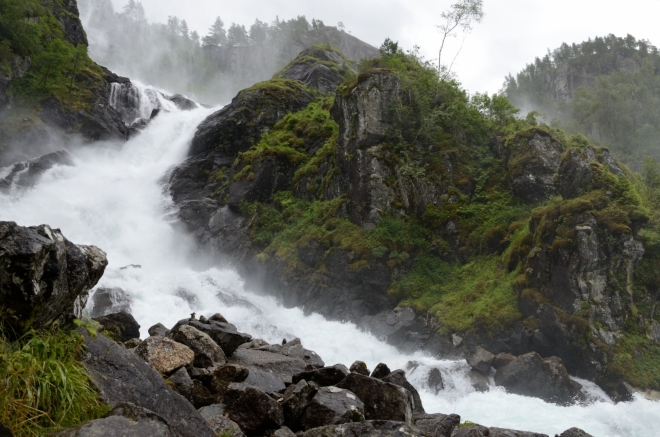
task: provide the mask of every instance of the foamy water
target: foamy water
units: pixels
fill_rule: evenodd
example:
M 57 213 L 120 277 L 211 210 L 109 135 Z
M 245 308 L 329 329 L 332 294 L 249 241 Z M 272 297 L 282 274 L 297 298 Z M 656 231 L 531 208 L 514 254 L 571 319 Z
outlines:
M 421 352 L 406 356 L 352 324 L 328 321 L 318 314 L 305 316 L 301 310 L 283 308 L 275 299 L 247 291 L 242 280 L 234 271 L 221 268 L 201 269 L 196 262 L 196 248 L 189 236 L 180 234 L 171 226 L 176 216 L 171 200 L 164 192 L 161 180 L 166 171 L 183 160 L 196 127 L 212 110 L 200 109 L 188 112 L 179 112 L 170 108 L 171 112 L 162 112 L 142 134 L 123 145 L 96 146 L 72 151 L 76 167 L 57 167 L 47 172 L 35 189 L 0 196 L 0 220 L 12 220 L 23 226 L 45 224 L 61 229 L 67 238 L 78 244 L 95 244 L 108 254 L 109 265 L 98 286 L 123 288 L 131 298 L 132 313 L 142 326 L 142 335 L 146 337 L 148 328 L 158 322 L 171 326 L 194 311 L 207 317 L 219 311 L 241 330 L 274 343 L 286 338 L 301 337 L 304 347 L 317 351 L 328 365 L 363 360 L 373 369 L 378 362 L 386 362 L 391 369 L 407 369 L 410 361 L 416 362 L 418 366 L 407 371 L 409 380 L 418 388 L 427 412 L 457 413 L 467 420 L 485 425 L 546 433 L 553 436 L 575 425 L 597 437 L 660 436 L 660 404 L 638 397 L 633 402 L 614 404 L 596 387 L 583 380 L 587 391 L 596 401 L 586 406 L 561 407 L 532 398 L 508 394 L 499 388 L 480 394 L 472 388 L 467 375 L 468 368 L 465 362 L 438 360 Z M 441 369 L 446 389 L 435 396 L 428 389 L 426 380 L 432 367 Z M 238 299 L 230 306 L 217 297 L 218 293 Z M 120 269 L 130 264 L 138 264 L 141 268 Z

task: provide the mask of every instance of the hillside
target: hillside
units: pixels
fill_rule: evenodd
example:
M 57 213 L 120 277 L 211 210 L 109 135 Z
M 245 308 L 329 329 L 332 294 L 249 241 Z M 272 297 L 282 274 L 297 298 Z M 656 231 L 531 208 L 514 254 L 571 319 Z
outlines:
M 610 148 L 615 155 L 637 170 L 642 169 L 644 157 L 660 158 L 660 81 L 660 55 L 657 48 L 647 41 L 637 40 L 629 34 L 625 39 L 611 35 L 578 44 L 564 44 L 559 48 L 536 60 L 515 76 L 509 76 L 504 84 L 505 93 L 512 103 L 526 112 L 536 110 L 543 114 L 546 120 L 564 128 L 570 133 L 583 133 L 597 143 Z

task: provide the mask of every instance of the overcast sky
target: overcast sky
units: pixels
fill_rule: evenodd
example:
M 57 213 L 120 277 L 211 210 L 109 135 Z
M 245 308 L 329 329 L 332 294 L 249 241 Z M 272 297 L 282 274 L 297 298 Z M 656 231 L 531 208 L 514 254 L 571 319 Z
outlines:
M 486 17 L 467 38 L 454 67 L 463 86 L 472 92 L 495 92 L 500 89 L 507 74 L 519 72 L 527 63 L 564 43 L 582 42 L 590 37 L 612 34 L 623 36 L 629 33 L 639 39 L 646 39 L 655 45 L 660 45 L 660 0 L 484 0 Z M 407 50 L 418 44 L 426 57 L 435 59 L 440 43 L 440 36 L 435 26 L 440 23 L 440 14 L 456 0 L 209 0 L 141 0 L 150 22 L 165 22 L 170 14 L 187 20 L 190 28 L 204 35 L 216 17 L 220 16 L 227 25 L 234 22 L 248 26 L 257 18 L 271 23 L 277 15 L 282 19 L 289 19 L 299 15 L 322 20 L 326 25 L 336 25 L 340 20 L 353 35 L 377 47 L 388 37 L 399 42 Z M 452 58 L 461 40 L 456 40 L 443 57 Z M 112 0 L 118 11 L 128 0 Z

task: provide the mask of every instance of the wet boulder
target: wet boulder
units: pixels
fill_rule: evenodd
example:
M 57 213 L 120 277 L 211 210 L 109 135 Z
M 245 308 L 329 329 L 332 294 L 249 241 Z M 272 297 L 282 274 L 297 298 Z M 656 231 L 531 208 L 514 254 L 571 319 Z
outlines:
M 436 437 L 451 437 L 453 432 L 460 423 L 460 416 L 453 414 L 448 415 L 440 414 L 415 414 L 413 417 L 414 426 L 427 434 Z
M 180 394 L 188 400 L 192 400 L 192 396 L 194 385 L 193 381 L 185 367 L 182 367 L 171 375 L 166 381 L 171 388 L 175 391 Z
M 405 371 L 401 370 L 397 370 L 380 379 L 383 381 L 394 384 L 405 389 L 412 395 L 413 403 L 413 413 L 417 414 L 421 414 L 425 413 L 420 396 L 418 392 L 414 387 L 407 379 L 405 375 Z
M 176 94 L 166 98 L 175 104 L 180 110 L 184 111 L 188 111 L 193 110 L 198 108 L 198 105 L 194 102 L 186 97 L 180 94 Z
M 488 428 L 480 425 L 475 424 L 471 426 L 465 426 L 457 428 L 451 437 L 490 437 L 490 432 Z
M 444 389 L 444 382 L 440 370 L 436 367 L 432 368 L 428 375 L 427 382 L 429 389 L 437 395 L 441 391 Z
M 474 389 L 480 392 L 486 392 L 490 390 L 490 382 L 489 378 L 482 373 L 472 369 L 468 372 L 468 376 Z
M 101 324 L 106 331 L 117 341 L 124 342 L 134 339 L 139 339 L 140 335 L 140 326 L 131 314 L 123 311 L 120 312 L 99 317 L 94 320 Z
M 200 415 L 204 418 L 211 429 L 218 435 L 229 437 L 244 437 L 245 435 L 236 423 L 224 416 L 225 412 L 224 406 L 220 404 L 214 404 L 199 409 Z
M 140 436 L 161 437 L 177 437 L 181 435 L 170 427 L 167 421 L 162 417 L 147 409 L 128 403 L 123 403 L 118 405 L 109 413 L 103 418 L 90 421 L 76 427 L 67 429 L 49 435 L 53 437 L 95 437 L 99 436 L 110 437 Z
M 334 425 L 317 428 L 298 434 L 299 437 L 419 437 L 426 436 L 421 431 L 405 423 L 396 421 L 372 420 L 368 421 L 338 425 Z
M 218 344 L 207 334 L 189 325 L 181 325 L 171 332 L 171 338 L 175 341 L 189 347 L 194 353 L 194 358 L 193 365 L 196 367 L 205 368 L 223 364 L 226 362 L 225 354 Z
M 379 379 L 384 377 L 390 374 L 391 372 L 388 366 L 384 363 L 379 363 L 371 374 L 370 376 L 373 378 L 377 378 Z
M 13 222 L 0 222 L 0 318 L 11 327 L 12 331 L 19 335 L 29 329 L 44 329 L 82 317 L 82 311 L 86 303 L 89 290 L 95 286 L 103 274 L 108 262 L 105 253 L 94 246 L 79 246 L 66 239 L 59 230 L 44 225 L 33 227 L 22 227 Z
M 369 377 L 355 373 L 350 373 L 343 381 L 336 385 L 339 388 L 347 389 L 357 395 L 364 405 L 365 417 L 368 420 L 390 420 L 411 423 L 413 404 L 412 395 L 405 389 L 394 384 L 388 383 L 375 378 Z
M 90 376 L 93 383 L 103 401 L 112 407 L 124 402 L 129 402 L 152 411 L 165 419 L 170 426 L 183 437 L 215 437 L 213 432 L 188 400 L 171 389 L 159 373 L 134 353 L 117 344 L 100 334 L 94 337 L 84 329 L 77 329 L 84 339 L 85 347 L 82 357 L 83 363 Z
M 188 325 L 207 334 L 220 346 L 227 357 L 231 357 L 239 346 L 250 341 L 253 338 L 247 334 L 239 332 L 236 327 L 232 324 L 209 319 L 206 323 L 196 320 L 185 319 L 178 322 L 172 330 L 175 331 L 182 325 Z
M 322 387 L 334 385 L 340 382 L 349 374 L 349 370 L 342 364 L 338 364 L 336 365 L 303 372 L 292 377 L 292 382 L 296 383 L 301 380 L 312 381 Z
M 496 355 L 492 363 L 492 367 L 497 370 L 498 369 L 514 361 L 515 361 L 516 357 L 510 354 L 505 353 L 501 353 L 497 355 Z
M 170 332 L 165 326 L 160 323 L 158 323 L 149 328 L 148 332 L 150 336 L 156 336 L 165 337 Z
M 227 417 L 238 424 L 245 433 L 250 434 L 264 433 L 266 431 L 279 429 L 284 423 L 284 416 L 282 408 L 280 404 L 263 391 L 249 385 L 240 383 L 231 383 L 224 396 L 224 404 Z
M 13 164 L 9 173 L 0 180 L 0 192 L 9 190 L 12 188 L 30 188 L 36 185 L 43 174 L 48 170 L 58 165 L 65 166 L 75 166 L 72 157 L 65 151 L 58 151 L 27 161 Z
M 473 350 L 467 353 L 466 354 L 466 360 L 470 367 L 475 370 L 485 375 L 489 373 L 492 364 L 495 357 L 493 354 L 479 346 Z
M 515 430 L 492 427 L 488 429 L 489 433 L 489 437 L 548 437 L 548 435 L 544 434 Z
M 578 428 L 573 427 L 567 430 L 563 432 L 563 433 L 555 437 L 593 437 L 593 436 Z
M 362 361 L 355 361 L 351 366 L 349 369 L 351 373 L 358 373 L 367 376 L 369 376 L 371 372 L 368 368 L 366 363 Z
M 316 368 L 324 367 L 325 365 L 320 356 L 315 352 L 304 348 L 299 338 L 296 338 L 281 345 L 277 344 L 273 345 L 264 344 L 264 345 L 253 347 L 256 349 L 280 354 L 291 357 L 302 359 L 306 364 Z
M 188 347 L 165 337 L 149 337 L 142 342 L 135 350 L 135 354 L 148 363 L 163 375 L 168 375 L 182 367 L 191 365 L 195 357 L 194 352 Z
M 257 369 L 272 374 L 287 384 L 293 383 L 293 375 L 298 375 L 305 371 L 306 364 L 302 359 L 265 351 L 254 349 L 238 349 L 234 355 L 233 359 L 236 363 L 244 366 L 250 369 Z
M 514 361 L 498 369 L 495 375 L 495 382 L 497 386 L 503 386 L 508 392 L 527 396 L 538 397 L 546 401 L 564 405 L 570 405 L 582 399 L 581 385 L 570 378 L 566 369 L 563 365 L 554 360 L 544 359 L 536 352 L 532 352 L 519 357 Z
M 310 401 L 314 396 L 318 390 L 318 387 L 313 384 L 309 384 L 304 380 L 302 380 L 297 383 L 290 385 L 286 390 L 283 398 L 281 402 L 285 419 L 285 422 L 295 429 L 300 429 L 299 418 L 307 407 Z
M 356 395 L 347 390 L 334 387 L 321 387 L 310 401 L 301 417 L 299 422 L 302 429 L 307 430 L 323 426 L 364 421 L 364 404 L 358 399 Z
M 130 313 L 131 307 L 131 302 L 130 298 L 125 291 L 120 288 L 97 288 L 93 293 L 85 309 L 85 313 L 89 315 L 93 319 L 122 311 Z

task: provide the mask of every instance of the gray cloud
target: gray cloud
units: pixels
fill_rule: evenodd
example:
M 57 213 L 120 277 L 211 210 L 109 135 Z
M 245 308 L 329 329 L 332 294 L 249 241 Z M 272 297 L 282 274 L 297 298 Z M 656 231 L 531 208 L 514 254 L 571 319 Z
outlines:
M 572 43 L 612 33 L 622 37 L 629 33 L 660 45 L 660 28 L 657 24 L 657 18 L 660 14 L 660 2 L 645 0 L 629 0 L 625 2 L 607 0 L 485 0 L 486 18 L 467 38 L 454 68 L 464 86 L 472 92 L 496 92 L 501 86 L 506 75 L 517 72 L 534 59 L 557 47 L 563 42 Z M 440 14 L 455 0 L 379 0 L 238 0 L 141 0 L 151 22 L 165 22 L 170 14 L 186 19 L 191 29 L 204 35 L 217 15 L 227 23 L 235 22 L 248 26 L 256 18 L 269 22 L 279 15 L 280 19 L 289 19 L 299 15 L 320 19 L 329 25 L 335 25 L 341 20 L 352 34 L 377 47 L 387 37 L 398 40 L 405 49 L 417 44 L 428 59 L 435 59 L 440 43 L 436 27 Z M 452 57 L 460 45 L 460 40 L 453 40 L 447 54 Z M 112 0 L 118 11 L 127 0 Z

